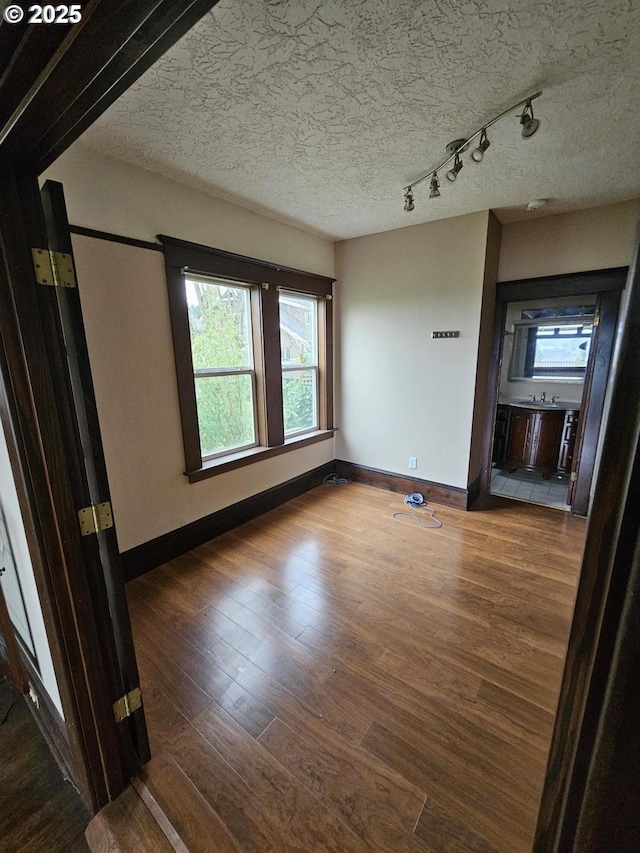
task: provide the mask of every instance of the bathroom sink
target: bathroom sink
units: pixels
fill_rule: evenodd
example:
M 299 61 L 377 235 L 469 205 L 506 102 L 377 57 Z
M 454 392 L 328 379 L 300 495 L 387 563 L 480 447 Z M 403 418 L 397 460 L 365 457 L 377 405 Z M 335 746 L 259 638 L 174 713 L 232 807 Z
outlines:
M 516 399 L 516 400 L 504 398 L 500 400 L 500 404 L 520 407 L 524 407 L 532 409 L 545 409 L 576 410 L 580 408 L 580 404 L 559 401 L 557 402 L 535 400 L 535 402 L 530 399 Z

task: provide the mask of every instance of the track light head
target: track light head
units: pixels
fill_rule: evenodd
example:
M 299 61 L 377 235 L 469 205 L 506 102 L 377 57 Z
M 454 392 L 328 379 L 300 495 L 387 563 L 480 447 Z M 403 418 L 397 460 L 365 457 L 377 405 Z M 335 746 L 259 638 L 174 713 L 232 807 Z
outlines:
M 485 129 L 483 130 L 481 136 L 479 144 L 477 148 L 472 151 L 471 157 L 474 161 L 478 163 L 482 161 L 485 152 L 491 144 L 487 137 Z
M 459 172 L 462 168 L 463 164 L 458 154 L 457 154 L 455 158 L 453 167 L 449 170 L 446 174 L 447 179 L 451 182 L 455 181 Z
M 522 137 L 525 139 L 529 139 L 536 133 L 540 126 L 540 120 L 535 118 L 534 117 L 532 105 L 530 101 L 525 106 L 523 112 L 520 116 L 520 122 L 522 126 Z
M 433 174 L 430 183 L 430 191 L 429 198 L 435 198 L 440 197 L 439 185 L 439 181 L 437 176 L 437 172 Z
M 404 197 L 405 202 L 404 205 L 404 211 L 409 212 L 413 211 L 415 207 L 414 203 L 414 199 L 413 192 L 410 186 L 406 191 Z

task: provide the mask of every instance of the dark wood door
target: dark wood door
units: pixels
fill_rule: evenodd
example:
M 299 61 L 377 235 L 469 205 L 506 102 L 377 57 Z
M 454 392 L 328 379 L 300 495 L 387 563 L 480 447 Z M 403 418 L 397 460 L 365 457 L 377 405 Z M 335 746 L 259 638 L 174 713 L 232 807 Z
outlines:
M 73 414 L 75 438 L 80 446 L 82 464 L 76 475 L 78 485 L 83 487 L 89 499 L 88 510 L 79 518 L 85 555 L 92 574 L 92 595 L 96 600 L 96 638 L 104 651 L 103 662 L 107 670 L 111 705 L 136 691 L 134 704 L 138 704 L 139 681 L 114 520 L 111 505 L 109 488 L 80 301 L 81 283 L 76 280 L 72 246 L 62 184 L 47 180 L 41 192 L 48 247 L 58 268 L 56 286 L 50 287 L 45 309 L 49 314 L 49 352 L 58 367 L 54 374 L 60 385 L 59 392 L 69 394 Z M 112 713 L 108 723 L 115 729 L 115 740 L 121 752 L 120 761 L 126 776 L 132 776 L 137 764 L 149 760 L 149 748 L 143 708 L 141 703 L 130 715 L 117 722 Z M 82 529 L 85 516 L 91 522 L 99 518 L 98 530 L 88 533 Z M 107 613 L 109 624 L 104 624 Z

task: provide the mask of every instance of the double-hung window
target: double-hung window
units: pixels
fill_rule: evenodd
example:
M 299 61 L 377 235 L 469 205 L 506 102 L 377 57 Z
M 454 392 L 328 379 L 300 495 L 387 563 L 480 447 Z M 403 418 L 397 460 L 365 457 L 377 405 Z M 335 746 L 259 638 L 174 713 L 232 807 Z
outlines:
M 280 329 L 282 348 L 282 386 L 284 425 L 284 436 L 290 436 L 318 428 L 318 307 L 316 298 L 280 292 L 279 299 Z
M 332 363 L 332 279 L 161 236 L 164 246 L 173 341 L 187 476 L 191 482 L 329 437 L 333 434 Z
M 199 433 L 203 460 L 236 450 L 250 448 L 257 444 L 255 379 L 253 359 L 253 343 L 249 288 L 219 281 L 190 277 L 186 274 L 185 278 Z

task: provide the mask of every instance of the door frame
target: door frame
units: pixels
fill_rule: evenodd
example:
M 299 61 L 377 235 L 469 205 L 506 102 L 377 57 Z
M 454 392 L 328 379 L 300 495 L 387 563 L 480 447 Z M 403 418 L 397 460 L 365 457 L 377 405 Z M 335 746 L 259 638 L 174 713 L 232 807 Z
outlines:
M 493 333 L 492 354 L 489 373 L 487 407 L 484 433 L 485 437 L 481 478 L 481 494 L 488 495 L 491 489 L 492 453 L 503 358 L 505 321 L 509 303 L 521 301 L 569 296 L 578 298 L 594 294 L 601 297 L 601 321 L 598 332 L 597 352 L 590 353 L 594 368 L 591 392 L 586 406 L 580 411 L 584 426 L 580 431 L 581 442 L 573 457 L 580 460 L 574 492 L 573 513 L 585 517 L 588 512 L 607 385 L 609 380 L 612 354 L 621 296 L 628 274 L 627 266 L 596 271 L 503 282 L 497 284 Z
M 636 630 L 640 597 L 632 595 L 640 567 L 640 534 L 637 523 L 640 506 L 640 273 L 635 262 L 629 281 L 624 315 L 616 347 L 616 362 L 601 464 L 595 489 L 585 554 L 551 754 L 539 817 L 535 853 L 606 850 L 606 845 L 577 847 L 591 830 L 590 839 L 603 840 L 607 817 L 615 814 L 618 853 L 639 849 L 623 842 L 637 832 L 640 800 L 639 784 L 627 784 L 638 771 L 637 752 L 621 740 L 626 736 L 638 738 L 637 717 L 640 711 L 635 679 L 626 678 L 625 666 L 635 665 L 640 651 L 640 631 Z M 12 309 L 1 339 L 8 352 L 5 381 L 14 391 L 16 408 L 11 415 L 29 484 L 37 535 L 59 550 L 55 535 L 65 533 L 71 523 L 59 515 L 40 468 L 48 461 L 39 440 L 39 427 L 56 416 L 44 410 L 41 384 L 32 390 L 28 380 L 39 368 L 20 347 L 21 324 L 13 314 L 12 299 L 35 282 L 13 220 L 34 216 L 28 199 L 37 178 L 80 134 L 215 3 L 180 0 L 90 0 L 83 4 L 83 23 L 70 27 L 31 27 L 0 24 L 0 115 L 11 116 L 0 129 L 0 168 L 8 173 L 21 169 L 30 180 L 17 186 L 16 208 L 0 210 L 0 252 L 20 257 L 19 269 L 9 269 L 0 256 L 0 300 Z M 39 538 L 38 548 L 44 559 L 36 578 L 47 616 L 59 616 L 52 632 L 62 648 L 78 633 L 71 617 L 45 603 L 56 563 Z M 63 655 L 55 652 L 69 705 L 76 706 L 75 689 L 91 689 L 98 673 L 68 671 Z M 86 607 L 73 588 L 68 591 L 75 607 Z M 622 794 L 627 808 L 615 812 L 613 806 Z M 77 771 L 83 756 L 73 754 Z M 495 410 L 495 387 L 488 408 Z M 630 711 L 631 726 L 621 711 Z
M 128 721 L 118 727 L 114 715 L 113 701 L 123 690 L 114 650 L 119 641 L 111 621 L 97 537 L 81 537 L 77 511 L 92 502 L 84 462 L 79 423 L 59 325 L 56 288 L 37 284 L 31 249 L 49 247 L 37 177 L 158 58 L 215 5 L 215 0 L 91 0 L 82 4 L 82 21 L 73 25 L 40 26 L 0 23 L 0 115 L 7 117 L 0 125 L 0 342 L 1 405 L 3 420 L 10 428 L 12 463 L 64 712 L 64 723 L 45 716 L 38 719 L 52 748 L 60 758 L 91 812 L 96 812 L 125 789 L 146 754 L 137 750 Z M 109 579 L 120 602 L 124 601 L 124 583 L 121 575 Z M 124 643 L 126 653 L 135 658 L 130 632 Z M 101 441 L 95 430 L 92 439 L 100 457 Z

